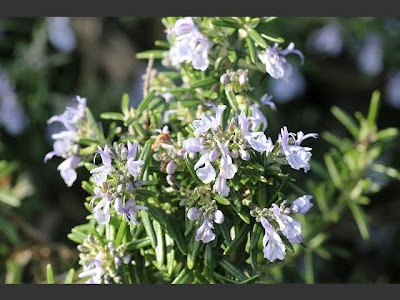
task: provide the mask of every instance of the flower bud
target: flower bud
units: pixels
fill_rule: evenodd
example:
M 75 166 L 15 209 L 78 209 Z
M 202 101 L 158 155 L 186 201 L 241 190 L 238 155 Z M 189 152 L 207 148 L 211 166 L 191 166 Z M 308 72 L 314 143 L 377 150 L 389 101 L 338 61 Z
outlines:
M 190 208 L 187 214 L 188 219 L 192 221 L 198 220 L 200 217 L 200 210 L 198 208 L 194 207 Z
M 214 149 L 209 153 L 209 161 L 212 162 L 216 161 L 218 158 L 220 154 L 218 150 Z
M 216 210 L 213 214 L 213 220 L 218 224 L 222 224 L 224 221 L 224 215 L 221 210 Z
M 130 192 L 133 190 L 133 184 L 130 180 L 126 185 L 126 189 L 129 193 Z
M 131 261 L 131 255 L 125 255 L 122 259 L 123 263 L 125 264 L 129 264 Z
M 250 159 L 250 155 L 249 152 L 246 151 L 242 149 L 241 151 L 240 149 L 240 155 L 242 159 L 242 160 L 247 161 Z
M 230 81 L 228 74 L 224 73 L 220 78 L 220 83 L 223 84 L 228 84 Z
M 171 161 L 167 164 L 166 169 L 167 174 L 171 175 L 175 173 L 177 169 L 177 166 L 175 162 L 173 161 Z
M 239 156 L 239 152 L 235 149 L 231 151 L 231 156 L 234 160 L 235 159 Z
M 239 83 L 241 86 L 245 85 L 248 81 L 248 79 L 246 75 L 246 74 L 243 73 L 239 75 Z
M 115 257 L 114 262 L 116 266 L 120 266 L 122 263 L 121 259 L 119 257 Z
M 142 181 L 138 180 L 136 180 L 135 182 L 134 180 L 133 186 L 136 188 L 140 188 L 142 185 Z
M 125 147 L 124 146 L 121 150 L 121 155 L 120 153 L 121 157 L 121 160 L 124 161 L 127 159 L 128 155 L 128 149 Z
M 121 197 L 117 197 L 115 200 L 114 207 L 117 212 L 117 213 L 121 213 L 123 209 L 122 197 L 121 199 Z
M 304 214 L 308 212 L 309 210 L 313 205 L 310 201 L 313 197 L 310 195 L 304 195 L 304 196 L 297 198 L 293 203 L 291 207 L 291 212 L 294 214 L 298 213 L 300 214 Z
M 122 193 L 124 189 L 123 184 L 119 184 L 117 187 L 117 192 L 118 194 Z

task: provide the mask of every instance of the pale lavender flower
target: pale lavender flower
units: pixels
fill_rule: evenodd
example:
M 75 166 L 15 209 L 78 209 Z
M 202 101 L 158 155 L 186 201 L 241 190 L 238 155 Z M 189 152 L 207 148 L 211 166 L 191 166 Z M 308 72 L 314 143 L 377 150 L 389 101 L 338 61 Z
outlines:
M 294 133 L 289 133 L 286 126 L 281 129 L 281 133 L 278 138 L 282 145 L 281 152 L 286 156 L 286 160 L 293 169 L 299 170 L 303 167 L 305 174 L 310 168 L 309 162 L 312 156 L 311 152 L 312 148 L 308 147 L 304 147 L 300 146 L 303 141 L 308 138 L 317 138 L 319 134 L 311 133 L 304 135 L 303 131 L 299 131 L 296 136 Z M 289 140 L 290 136 L 292 138 L 293 144 L 289 144 Z
M 274 203 L 270 209 L 273 213 L 274 214 L 274 218 L 277 222 L 282 232 L 292 244 L 297 243 L 297 244 L 302 242 L 301 228 L 301 224 L 300 223 L 289 216 L 280 212 L 280 210 L 279 206 Z
M 148 208 L 140 205 L 132 198 L 130 198 L 130 200 L 126 202 L 122 212 L 123 212 L 126 220 L 129 221 L 133 221 L 131 222 L 135 225 L 137 225 L 141 223 L 137 220 L 138 216 L 138 213 L 143 210 L 148 210 Z
M 202 182 L 206 184 L 210 183 L 215 180 L 216 174 L 216 172 L 214 168 L 211 164 L 208 159 L 204 161 L 204 167 L 200 168 L 195 166 L 196 174 Z M 201 156 L 204 157 L 204 156 L 205 155 Z
M 260 100 L 262 105 L 268 105 L 272 110 L 276 110 L 276 104 L 271 101 L 273 97 L 273 96 L 268 94 L 264 94 L 261 98 Z
M 279 51 L 277 42 L 273 47 L 268 46 L 264 53 L 258 54 L 261 61 L 266 67 L 266 72 L 272 77 L 276 79 L 287 78 L 290 76 L 291 70 L 291 66 L 286 60 L 285 56 L 292 53 L 297 55 L 301 58 L 302 64 L 304 60 L 304 55 L 298 50 L 294 49 L 294 43 L 290 43 L 287 48 Z
M 376 35 L 372 34 L 367 36 L 363 45 L 357 57 L 358 61 L 358 66 L 361 71 L 366 74 L 372 76 L 378 75 L 381 71 L 383 67 L 383 54 L 382 43 L 380 37 Z
M 78 166 L 80 160 L 79 156 L 75 155 L 72 155 L 72 156 L 63 161 L 58 167 L 57 170 L 59 170 L 61 176 L 68 187 L 71 187 L 76 180 L 77 178 L 77 174 L 75 170 Z
M 93 209 L 94 217 L 100 225 L 101 224 L 105 224 L 109 223 L 111 215 L 110 214 L 110 208 L 111 202 L 109 201 L 109 197 L 103 197 Z
M 191 17 L 185 17 L 185 18 L 177 20 L 171 32 L 174 33 L 175 41 L 169 52 L 169 57 L 173 66 L 177 67 L 185 61 L 192 63 L 194 69 L 199 70 L 206 70 L 209 65 L 208 52 L 213 44 L 207 40 L 196 27 Z M 168 39 L 171 37 L 168 34 Z
M 264 254 L 264 258 L 268 259 L 270 262 L 274 262 L 276 259 L 283 260 L 286 253 L 286 249 L 283 243 L 281 238 L 270 223 L 266 219 L 262 217 L 260 221 L 265 231 L 265 234 L 263 240 L 263 244 L 264 248 L 263 252 Z
M 310 166 L 309 162 L 310 160 L 312 155 L 310 151 L 312 150 L 311 148 L 291 145 L 287 146 L 284 152 L 287 161 L 292 168 L 296 170 L 301 170 L 299 169 L 303 168 L 305 173 L 309 172 Z
M 201 120 L 196 120 L 192 123 L 195 128 L 195 132 L 194 130 L 195 135 L 199 135 L 200 133 L 204 133 L 208 131 L 209 129 L 213 127 L 213 122 L 211 119 L 204 115 L 202 115 L 200 119 Z
M 105 182 L 107 181 L 107 176 L 116 170 L 113 165 L 112 167 L 112 161 L 111 157 L 109 153 L 110 149 L 106 144 L 103 151 L 99 145 L 98 149 L 99 148 L 96 152 L 94 159 L 95 160 L 97 154 L 100 154 L 102 159 L 103 166 L 101 166 L 91 170 L 90 173 L 93 174 L 93 180 L 96 184 L 100 185 Z
M 196 153 L 201 151 L 200 142 L 198 138 L 188 138 L 190 139 L 186 139 L 183 144 L 185 150 L 194 153 Z
M 71 26 L 69 17 L 46 17 L 47 26 L 48 30 L 49 40 L 54 47 L 60 52 L 68 53 L 75 49 L 76 45 L 76 38 L 73 30 Z
M 262 131 L 265 131 L 268 126 L 268 122 L 266 118 L 262 112 L 259 104 L 254 104 L 249 107 L 252 113 L 252 117 L 254 118 L 255 122 L 253 122 L 251 130 L 252 128 L 253 132 L 259 124 L 263 124 Z
M 307 42 L 307 46 L 312 50 L 325 53 L 331 56 L 335 56 L 339 55 L 342 50 L 343 44 L 341 29 L 340 23 L 334 21 L 315 31 L 308 37 Z
M 92 277 L 87 281 L 84 283 L 88 284 L 100 284 L 103 276 L 105 272 L 102 266 L 101 259 L 101 254 L 100 252 L 97 256 L 89 265 L 84 271 L 79 274 L 79 278 Z
M 138 143 L 136 140 L 132 145 L 132 143 L 128 141 L 127 146 L 128 144 L 128 156 L 126 165 L 128 170 L 131 175 L 135 177 L 139 176 L 141 169 L 142 165 L 144 164 L 144 160 L 135 160 L 136 158 L 138 147 Z
M 227 179 L 219 174 L 213 186 L 213 192 L 218 193 L 220 196 L 225 197 L 229 196 L 230 189 L 227 185 Z
M 215 210 L 210 214 L 205 216 L 205 217 L 201 226 L 197 229 L 195 239 L 198 241 L 202 241 L 203 243 L 207 243 L 212 241 L 215 239 L 215 235 L 212 230 L 213 228 L 214 230 L 213 221 L 217 223 L 218 224 L 222 224 L 224 221 L 224 216 L 221 210 Z M 193 221 L 198 220 L 201 218 L 201 214 L 199 210 L 196 208 L 191 208 L 188 213 L 188 218 Z
M 252 148 L 258 152 L 263 153 L 264 151 L 267 155 L 268 154 L 273 150 L 274 146 L 272 142 L 271 138 L 267 138 L 263 132 L 253 132 L 247 136 L 247 139 Z
M 314 197 L 310 195 L 303 195 L 295 200 L 292 204 L 291 208 L 290 208 L 292 213 L 306 214 L 313 205 L 310 200 Z
M 226 105 L 220 105 L 218 106 L 211 102 L 208 102 L 204 105 L 206 105 L 213 108 L 215 112 L 215 117 L 211 116 L 212 126 L 213 129 L 216 130 L 218 126 L 222 126 L 222 115 L 225 109 L 226 109 Z
M 83 98 L 79 96 L 76 96 L 75 100 L 77 101 L 77 106 L 75 107 L 71 107 L 67 106 L 65 110 L 62 114 L 54 116 L 53 117 L 49 119 L 47 123 L 50 124 L 54 122 L 58 122 L 62 123 L 67 130 L 72 132 L 77 130 L 76 129 L 76 123 L 85 116 L 86 105 L 87 101 L 86 98 Z
M 10 81 L 6 72 L 1 70 L 0 71 L 0 122 L 5 128 L 8 133 L 12 135 L 18 135 L 22 133 L 26 127 L 28 121 L 23 109 L 19 103 L 13 85 Z
M 215 235 L 212 230 L 213 229 L 214 229 L 213 223 L 211 219 L 205 219 L 203 223 L 197 230 L 195 239 L 198 241 L 200 241 L 200 239 L 203 243 L 207 243 L 212 241 L 215 239 Z
M 389 78 L 386 84 L 385 89 L 385 99 L 387 103 L 391 106 L 395 108 L 400 108 L 400 70 L 396 70 L 389 75 Z

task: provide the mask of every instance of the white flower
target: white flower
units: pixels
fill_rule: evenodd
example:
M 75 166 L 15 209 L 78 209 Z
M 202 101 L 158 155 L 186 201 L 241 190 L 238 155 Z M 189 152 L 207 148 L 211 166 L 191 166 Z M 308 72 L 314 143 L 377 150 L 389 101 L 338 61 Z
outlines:
M 207 243 L 212 241 L 215 239 L 215 235 L 212 230 L 214 228 L 212 220 L 208 219 L 205 219 L 203 223 L 197 230 L 195 239 L 198 241 L 200 241 L 200 239 L 203 243 Z
M 143 210 L 148 210 L 148 208 L 140 205 L 136 203 L 136 202 L 133 198 L 129 198 L 131 199 L 125 203 L 125 206 L 122 211 L 124 214 L 126 220 L 129 221 L 133 221 L 131 222 L 135 225 L 137 225 L 141 223 L 137 220 L 138 214 L 139 212 Z
M 264 257 L 273 263 L 276 259 L 283 260 L 286 253 L 286 249 L 280 237 L 269 222 L 264 218 L 262 217 L 260 220 L 263 227 L 265 231 L 265 234 L 263 239 L 264 253 Z
M 102 159 L 103 165 L 104 166 L 98 167 L 96 168 L 91 170 L 90 173 L 93 174 L 93 181 L 97 184 L 99 185 L 105 182 L 106 182 L 107 178 L 108 175 L 115 171 L 115 169 L 112 165 L 111 157 L 109 153 L 110 148 L 106 144 L 103 151 L 99 145 L 99 150 L 96 151 L 95 159 L 97 154 L 100 154 Z
M 283 233 L 286 236 L 290 243 L 297 243 L 297 244 L 302 242 L 301 228 L 301 224 L 300 223 L 289 216 L 280 212 L 280 208 L 274 203 L 270 209 L 273 213 L 274 217 Z
M 215 180 L 216 174 L 216 172 L 214 168 L 208 160 L 205 160 L 204 167 L 196 169 L 196 174 L 202 182 L 206 184 L 210 183 Z
M 99 224 L 105 224 L 109 223 L 110 219 L 110 204 L 111 204 L 107 197 L 104 197 L 95 207 L 93 210 L 95 220 L 96 219 L 97 220 Z
M 78 156 L 74 155 L 67 159 L 58 166 L 57 170 L 59 170 L 61 176 L 68 187 L 71 187 L 77 178 L 77 174 L 75 170 L 78 166 L 80 159 Z
M 227 179 L 220 175 L 219 175 L 216 180 L 214 185 L 213 186 L 213 191 L 223 197 L 225 197 L 229 196 L 230 189 L 227 185 Z
M 262 131 L 265 131 L 268 125 L 267 119 L 266 118 L 260 109 L 260 107 L 258 104 L 254 104 L 250 106 L 250 110 L 252 111 L 252 116 L 255 120 L 255 121 L 252 125 L 251 129 L 254 131 L 258 125 L 262 123 L 263 124 Z
M 246 138 L 253 149 L 261 153 L 265 151 L 267 155 L 271 152 L 274 147 L 271 138 L 268 138 L 268 140 L 263 132 L 254 132 L 247 135 Z
M 101 282 L 102 277 L 105 272 L 102 266 L 101 261 L 101 253 L 99 253 L 95 259 L 86 267 L 84 271 L 79 274 L 79 278 L 92 277 L 87 281 L 84 283 L 88 284 L 100 284 Z
M 139 176 L 141 169 L 142 165 L 144 164 L 144 160 L 136 160 L 135 161 L 138 148 L 138 142 L 136 141 L 132 144 L 128 141 L 127 145 L 128 147 L 128 154 L 126 166 L 130 174 L 135 177 Z
M 169 52 L 169 57 L 172 65 L 179 67 L 184 61 L 191 62 L 194 69 L 203 71 L 207 69 L 209 65 L 208 52 L 212 45 L 201 33 L 194 24 L 192 17 L 185 17 L 185 18 L 177 20 L 172 30 L 175 36 L 175 42 Z
M 299 169 L 303 168 L 305 173 L 309 172 L 310 167 L 310 163 L 309 162 L 311 158 L 312 154 L 311 153 L 312 148 L 306 147 L 297 146 L 293 145 L 288 145 L 284 150 L 284 154 L 286 155 L 286 159 L 289 164 L 292 168 L 296 170 L 301 170 Z

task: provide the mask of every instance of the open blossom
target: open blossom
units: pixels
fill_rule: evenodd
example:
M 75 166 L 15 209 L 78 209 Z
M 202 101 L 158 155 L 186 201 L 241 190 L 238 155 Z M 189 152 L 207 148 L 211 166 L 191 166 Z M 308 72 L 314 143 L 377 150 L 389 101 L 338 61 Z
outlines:
M 260 221 L 265 231 L 265 234 L 263 239 L 264 253 L 264 257 L 273 263 L 276 259 L 283 260 L 286 253 L 286 249 L 283 243 L 281 238 L 273 227 L 266 219 L 262 217 Z
M 115 169 L 112 165 L 112 162 L 111 157 L 109 153 L 110 149 L 106 144 L 103 151 L 100 146 L 99 148 L 100 149 L 96 151 L 96 154 L 100 154 L 102 159 L 103 165 L 104 166 L 98 167 L 96 168 L 91 170 L 90 173 L 93 174 L 93 179 L 96 184 L 101 184 L 105 182 L 106 182 L 107 178 L 108 175 L 115 171 Z
M 294 169 L 299 170 L 303 167 L 305 174 L 310 168 L 309 162 L 312 154 L 311 153 L 312 148 L 300 146 L 303 141 L 308 138 L 317 138 L 318 134 L 314 133 L 310 133 L 305 135 L 301 130 L 296 134 L 288 132 L 287 128 L 286 126 L 281 129 L 281 134 L 278 136 L 282 146 L 281 151 L 286 157 L 288 164 Z
M 267 94 L 265 94 L 261 97 L 260 102 L 261 100 L 261 104 L 269 106 L 272 110 L 276 110 L 277 109 L 275 103 L 271 101 L 273 97 L 274 96 Z
M 294 43 L 290 43 L 287 48 L 282 50 L 278 50 L 278 45 L 276 42 L 273 47 L 268 46 L 264 53 L 258 54 L 261 61 L 266 67 L 266 72 L 272 77 L 276 79 L 284 78 L 288 78 L 291 73 L 291 66 L 286 60 L 285 56 L 291 53 L 298 55 L 301 59 L 303 63 L 304 57 L 302 53 L 298 50 L 294 49 Z
M 207 243 L 212 241 L 215 239 L 215 235 L 212 230 L 214 227 L 213 222 L 216 222 L 218 224 L 222 224 L 224 221 L 224 216 L 221 210 L 216 210 L 212 213 L 204 216 L 203 221 L 199 228 L 197 229 L 195 239 L 198 241 L 202 241 L 203 243 Z M 192 207 L 188 212 L 187 217 L 192 221 L 200 220 L 202 219 L 200 210 L 194 207 Z
M 141 168 L 144 163 L 144 160 L 135 160 L 137 155 L 138 144 L 136 140 L 133 144 L 128 141 L 127 145 L 128 147 L 128 156 L 126 165 L 131 175 L 135 177 L 140 175 Z
M 172 65 L 178 66 L 185 61 L 192 63 L 194 69 L 199 70 L 206 70 L 209 65 L 208 52 L 212 45 L 202 34 L 195 25 L 191 17 L 185 17 L 185 18 L 177 20 L 171 31 L 174 35 L 175 40 L 174 44 L 170 50 L 169 55 Z
M 135 225 L 137 225 L 141 223 L 137 220 L 138 214 L 139 212 L 143 210 L 148 210 L 148 208 L 140 205 L 132 198 L 125 203 L 125 207 L 121 210 L 124 215 L 127 221 L 133 221 L 131 222 Z
M 84 283 L 88 284 L 100 284 L 102 280 L 102 276 L 103 276 L 105 272 L 102 266 L 101 257 L 101 253 L 99 253 L 95 259 L 86 267 L 84 271 L 79 274 L 79 278 L 91 277 L 90 278 L 89 280 Z
M 77 174 L 76 169 L 77 168 L 80 161 L 80 157 L 76 155 L 72 155 L 72 156 L 65 160 L 58 166 L 57 170 L 60 171 L 60 174 L 64 181 L 68 187 L 71 187 L 77 178 Z
M 250 132 L 251 122 L 255 122 L 253 117 L 247 117 L 242 111 L 238 118 L 241 130 L 243 136 L 248 142 L 255 151 L 260 152 L 260 153 L 265 152 L 268 154 L 273 149 L 273 145 L 271 139 L 266 137 L 264 133 L 262 132 Z
M 286 236 L 290 243 L 301 243 L 302 241 L 301 228 L 301 224 L 290 216 L 283 213 L 281 213 L 279 206 L 274 203 L 270 209 L 273 213 L 274 214 L 274 218 L 277 222 L 284 235 Z
M 62 114 L 51 117 L 47 123 L 60 122 L 66 129 L 52 135 L 52 137 L 55 141 L 53 145 L 53 150 L 46 154 L 44 161 L 45 162 L 55 156 L 63 157 L 66 160 L 57 167 L 61 175 L 68 187 L 72 186 L 77 177 L 76 169 L 80 161 L 80 157 L 78 155 L 79 145 L 76 143 L 79 137 L 78 132 L 78 122 L 85 117 L 86 103 L 86 99 L 76 96 L 75 100 L 78 102 L 76 107 L 66 107 L 65 111 Z

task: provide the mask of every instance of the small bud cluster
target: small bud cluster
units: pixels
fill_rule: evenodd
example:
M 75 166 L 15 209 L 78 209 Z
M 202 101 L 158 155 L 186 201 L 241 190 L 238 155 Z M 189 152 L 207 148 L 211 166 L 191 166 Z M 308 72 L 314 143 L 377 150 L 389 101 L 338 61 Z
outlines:
M 106 284 L 113 283 L 121 283 L 120 269 L 123 264 L 130 264 L 132 261 L 130 255 L 125 253 L 125 245 L 121 245 L 117 247 L 111 242 L 103 246 L 99 240 L 91 235 L 89 235 L 81 245 L 77 245 L 80 252 L 79 257 L 79 264 L 83 266 L 83 272 L 79 274 L 79 278 L 84 278 L 91 277 L 86 283 L 100 284 L 102 283 Z
M 243 91 L 244 90 L 251 90 L 251 88 L 249 84 L 248 74 L 248 70 L 239 69 L 235 71 L 229 70 L 227 70 L 226 73 L 222 74 L 220 78 L 220 82 L 221 84 L 229 86 L 235 93 L 239 93 Z

